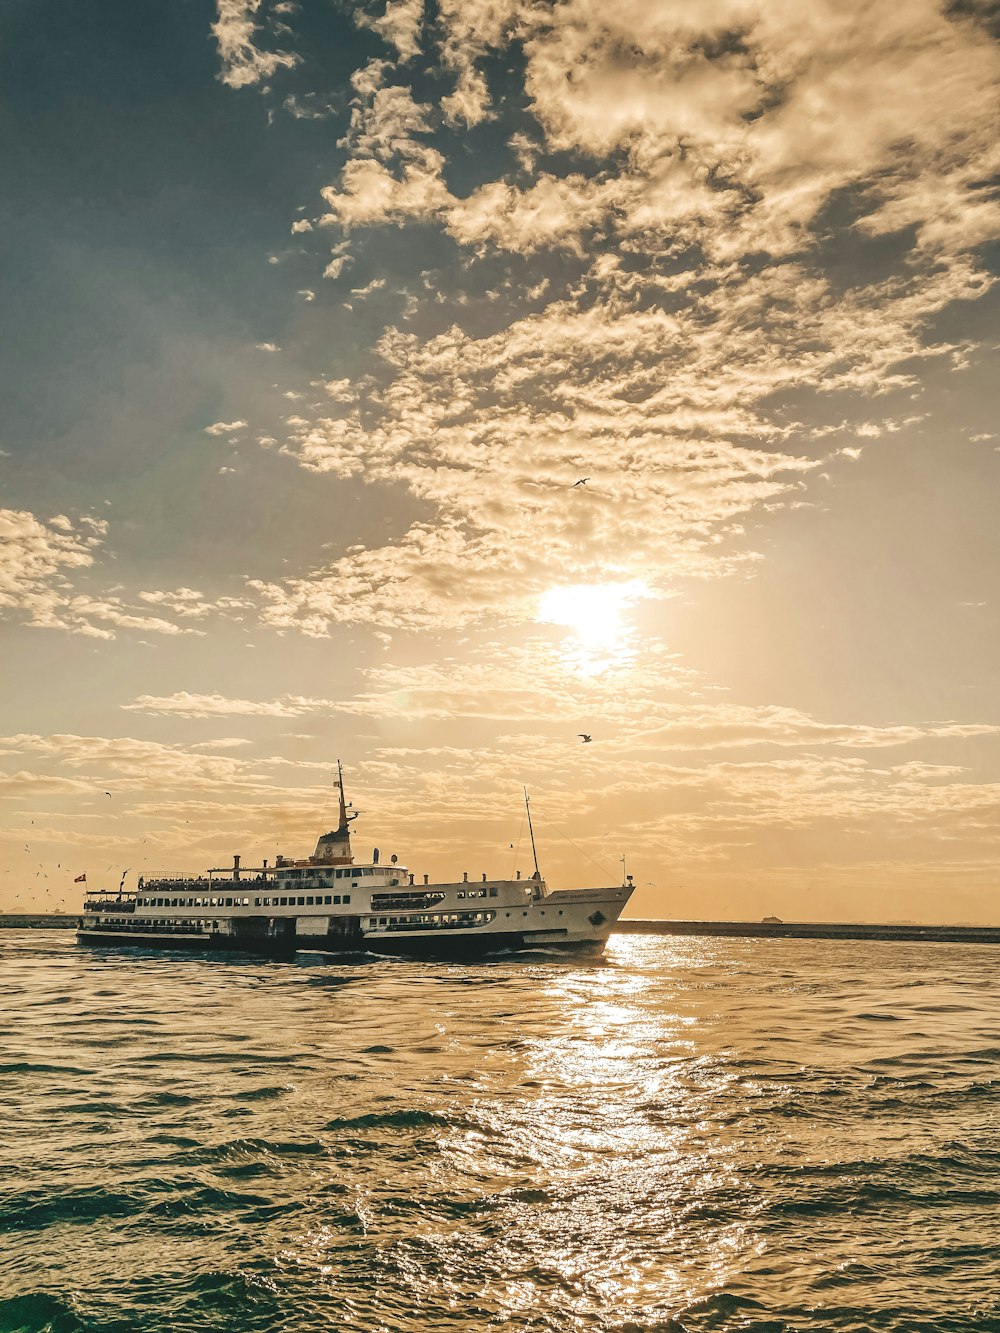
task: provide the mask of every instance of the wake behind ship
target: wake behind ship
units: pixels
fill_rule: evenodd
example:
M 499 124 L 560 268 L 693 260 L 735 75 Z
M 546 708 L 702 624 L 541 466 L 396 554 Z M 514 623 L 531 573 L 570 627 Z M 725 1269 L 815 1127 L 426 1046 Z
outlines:
M 468 881 L 414 884 L 415 876 L 399 864 L 379 864 L 377 852 L 369 864 L 356 864 L 351 851 L 350 824 L 355 817 L 345 802 L 342 767 L 338 761 L 339 825 L 319 838 L 313 855 L 299 861 L 278 856 L 272 866 L 241 868 L 239 856 L 226 871 L 211 870 L 200 876 L 163 876 L 141 880 L 135 891 L 112 894 L 88 893 L 77 938 L 83 944 L 184 949 L 239 950 L 285 955 L 299 949 L 339 952 L 466 957 L 527 948 L 601 948 L 633 892 L 630 876 L 622 887 L 551 891 L 537 869 L 530 879 Z

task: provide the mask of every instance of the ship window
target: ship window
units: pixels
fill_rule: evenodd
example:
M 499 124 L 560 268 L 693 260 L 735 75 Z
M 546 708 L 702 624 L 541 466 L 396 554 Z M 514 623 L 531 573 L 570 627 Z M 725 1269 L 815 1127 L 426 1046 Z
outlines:
M 379 919 L 379 923 L 382 927 L 388 924 L 387 918 L 382 917 Z
M 333 903 L 339 905 L 341 902 L 341 895 L 333 895 Z
M 498 889 L 495 887 L 491 887 L 489 890 L 489 897 L 498 897 Z
M 464 899 L 465 897 L 465 892 L 460 890 L 457 894 L 457 898 L 460 899 Z
M 563 911 L 561 908 L 558 913 L 560 915 L 564 914 L 563 913 Z
M 314 905 L 314 896 L 307 896 L 305 900 L 305 905 Z
M 330 905 L 333 900 L 331 895 L 326 895 L 323 900 L 325 905 Z M 339 903 L 339 896 L 337 900 Z
M 297 905 L 306 905 L 306 900 L 304 896 L 299 896 L 297 900 Z
M 202 899 L 197 897 L 194 901 L 194 905 L 198 907 L 202 907 Z
M 259 897 L 255 897 L 254 901 L 254 905 L 256 906 L 260 906 L 261 904 L 261 900 Z
M 231 898 L 226 898 L 225 903 L 226 906 L 232 906 L 233 904 L 233 899 Z
M 280 905 L 284 906 L 289 904 L 289 898 L 286 896 L 282 896 L 280 899 Z
M 342 904 L 349 904 L 351 900 L 349 894 L 343 895 L 342 900 Z

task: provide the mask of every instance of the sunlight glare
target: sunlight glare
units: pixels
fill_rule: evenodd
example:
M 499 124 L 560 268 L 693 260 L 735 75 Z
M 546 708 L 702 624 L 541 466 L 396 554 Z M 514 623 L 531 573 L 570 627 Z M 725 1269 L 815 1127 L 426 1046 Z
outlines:
M 567 585 L 551 588 L 540 599 L 537 617 L 538 622 L 566 626 L 587 648 L 610 650 L 623 634 L 622 618 L 625 611 L 636 602 L 651 595 L 648 588 L 641 580 L 635 579 L 628 582 L 587 585 Z

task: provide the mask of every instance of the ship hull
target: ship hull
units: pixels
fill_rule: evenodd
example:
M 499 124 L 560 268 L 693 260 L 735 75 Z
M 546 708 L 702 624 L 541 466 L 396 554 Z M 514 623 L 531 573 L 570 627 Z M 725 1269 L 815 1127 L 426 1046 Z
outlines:
M 290 957 L 299 952 L 365 956 L 380 955 L 417 959 L 466 960 L 513 952 L 557 950 L 561 952 L 598 953 L 603 950 L 607 938 L 578 939 L 554 938 L 549 932 L 493 932 L 487 935 L 442 938 L 412 935 L 396 938 L 383 936 L 349 941 L 323 935 L 300 935 L 292 939 L 254 939 L 213 932 L 199 936 L 170 934 L 147 931 L 102 931 L 97 928 L 77 931 L 77 943 L 87 946 L 193 952 L 236 952 L 273 957 Z

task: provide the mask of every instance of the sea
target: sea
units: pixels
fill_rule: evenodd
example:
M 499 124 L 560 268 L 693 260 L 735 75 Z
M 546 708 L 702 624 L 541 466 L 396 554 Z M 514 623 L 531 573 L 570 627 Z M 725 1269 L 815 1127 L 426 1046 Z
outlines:
M 1000 952 L 980 945 L 615 936 L 599 959 L 525 953 L 467 965 L 301 954 L 293 961 L 82 948 L 68 931 L 0 931 L 0 1332 L 5 1333 L 320 1333 L 443 1333 L 488 1330 L 702 1333 L 707 1330 L 1000 1331 Z

